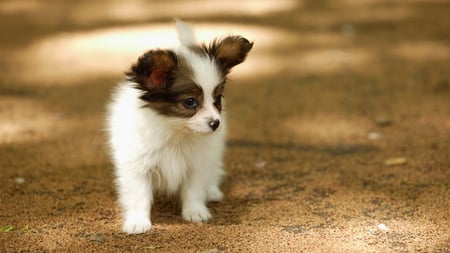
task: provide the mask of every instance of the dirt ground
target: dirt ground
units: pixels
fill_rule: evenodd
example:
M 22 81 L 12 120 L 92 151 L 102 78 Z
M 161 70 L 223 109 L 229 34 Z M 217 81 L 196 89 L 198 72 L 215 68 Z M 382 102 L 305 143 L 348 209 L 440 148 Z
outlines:
M 2 0 L 0 7 L 0 252 L 450 252 L 450 67 L 450 2 L 445 0 L 387 0 L 295 1 L 291 0 L 237 1 L 140 1 L 72 1 Z M 209 205 L 215 217 L 206 224 L 189 224 L 181 219 L 178 200 L 162 196 L 157 197 L 152 213 L 153 231 L 140 235 L 127 235 L 120 232 L 120 214 L 113 185 L 112 168 L 107 152 L 103 130 L 104 108 L 114 84 L 123 78 L 123 72 L 146 48 L 174 45 L 173 16 L 195 23 L 200 39 L 228 33 L 242 34 L 256 43 L 246 62 L 236 68 L 227 87 L 226 95 L 229 123 L 226 162 L 227 178 L 223 184 L 226 200 Z

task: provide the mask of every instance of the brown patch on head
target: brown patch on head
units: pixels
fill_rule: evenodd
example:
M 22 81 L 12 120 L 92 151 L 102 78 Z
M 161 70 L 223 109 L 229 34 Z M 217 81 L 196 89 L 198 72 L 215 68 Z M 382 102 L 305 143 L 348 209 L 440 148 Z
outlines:
M 147 91 L 157 89 L 163 89 L 170 85 L 174 78 L 173 72 L 176 67 L 178 63 L 175 53 L 169 50 L 152 50 L 147 52 L 139 58 L 136 64 L 131 67 L 130 71 L 126 72 L 127 78 L 129 81 L 133 81 L 139 85 L 138 88 Z
M 253 44 L 246 39 L 240 36 L 229 36 L 222 39 L 213 41 L 208 47 L 205 47 L 206 52 L 210 55 L 215 58 L 219 65 L 222 71 L 225 75 L 229 73 L 230 69 L 236 65 L 242 63 L 253 46 Z
M 203 100 L 203 92 L 201 88 L 194 83 L 190 82 L 181 81 L 179 82 L 175 82 L 170 88 L 162 90 L 159 92 L 151 93 L 147 92 L 140 98 L 148 102 L 146 106 L 158 112 L 159 114 L 174 117 L 189 118 L 195 115 L 197 111 L 201 108 L 201 104 Z M 186 101 L 191 101 L 196 104 L 191 107 L 186 107 Z
M 150 108 L 162 115 L 173 117 L 191 118 L 197 112 L 200 107 L 203 100 L 203 91 L 198 85 L 194 83 L 193 78 L 192 70 L 183 57 L 177 57 L 172 51 L 164 50 L 152 50 L 139 57 L 138 62 L 132 66 L 131 70 L 126 73 L 129 81 L 136 82 L 137 88 L 145 91 L 140 98 L 148 103 L 144 106 Z M 190 106 L 186 101 L 190 102 L 194 102 L 194 106 Z

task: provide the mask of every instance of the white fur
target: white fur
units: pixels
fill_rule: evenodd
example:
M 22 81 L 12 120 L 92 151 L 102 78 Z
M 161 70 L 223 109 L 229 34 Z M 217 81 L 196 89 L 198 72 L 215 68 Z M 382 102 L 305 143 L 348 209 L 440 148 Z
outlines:
M 214 97 L 212 95 L 216 86 L 223 81 L 215 63 L 209 58 L 201 57 L 191 51 L 185 47 L 181 47 L 178 52 L 186 57 L 190 62 L 193 67 L 194 81 L 202 87 L 204 95 L 203 108 L 198 112 L 188 121 L 188 125 L 193 131 L 201 133 L 209 133 L 213 131 L 207 124 L 212 120 L 221 120 L 220 114 L 213 105 L 214 101 Z
M 176 25 L 178 33 L 179 38 L 181 45 L 186 46 L 196 45 L 196 40 L 192 28 L 184 22 L 183 22 L 180 20 L 176 19 Z
M 158 192 L 169 194 L 180 194 L 182 205 L 182 216 L 185 220 L 195 222 L 207 221 L 211 216 L 206 206 L 206 201 L 220 201 L 223 195 L 219 188 L 220 181 L 224 173 L 222 163 L 225 144 L 225 132 L 226 122 L 222 112 L 222 116 L 213 105 L 214 99 L 212 95 L 214 87 L 222 81 L 216 66 L 210 59 L 198 57 L 183 46 L 175 52 L 184 55 L 193 68 L 195 81 L 202 87 L 204 94 L 203 108 L 190 119 L 168 117 L 160 115 L 148 107 L 142 107 L 146 104 L 139 97 L 143 91 L 133 88 L 134 84 L 128 82 L 120 83 L 113 95 L 112 100 L 108 107 L 107 128 L 114 166 L 120 205 L 123 211 L 123 231 L 127 233 L 142 233 L 151 229 L 150 213 L 154 194 Z M 220 128 L 213 132 L 208 123 L 212 118 L 221 120 Z M 192 31 L 182 31 L 187 34 Z

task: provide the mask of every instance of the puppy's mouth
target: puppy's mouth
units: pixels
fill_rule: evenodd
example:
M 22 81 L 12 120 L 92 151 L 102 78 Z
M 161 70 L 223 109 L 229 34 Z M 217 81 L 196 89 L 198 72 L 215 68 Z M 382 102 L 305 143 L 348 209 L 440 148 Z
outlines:
M 220 128 L 215 130 L 216 131 L 210 130 L 205 130 L 207 131 L 202 130 L 198 130 L 187 127 L 190 129 L 191 133 L 192 132 L 199 135 L 205 136 L 212 135 L 217 132 L 218 132 Z

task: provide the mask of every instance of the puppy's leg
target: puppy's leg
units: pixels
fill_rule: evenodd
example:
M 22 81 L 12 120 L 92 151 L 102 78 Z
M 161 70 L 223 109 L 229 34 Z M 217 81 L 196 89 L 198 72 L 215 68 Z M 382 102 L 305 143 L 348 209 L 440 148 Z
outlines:
M 222 192 L 219 188 L 222 178 L 224 174 L 222 167 L 222 165 L 221 165 L 212 170 L 211 171 L 211 179 L 210 179 L 208 184 L 205 189 L 207 201 L 218 202 L 222 201 L 223 197 L 224 196 Z
M 195 222 L 199 222 L 206 221 L 212 217 L 205 203 L 207 198 L 205 188 L 207 185 L 204 179 L 204 175 L 201 170 L 192 170 L 192 173 L 187 181 L 183 185 L 181 190 L 182 210 L 182 217 L 187 221 Z
M 223 169 L 223 158 L 225 147 L 225 136 L 226 122 L 224 118 L 221 130 L 214 137 L 212 141 L 213 147 L 208 149 L 209 153 L 205 162 L 209 163 L 209 167 L 205 171 L 208 175 L 206 181 L 206 185 L 205 189 L 207 201 L 211 201 L 218 202 L 223 200 L 223 194 L 219 187 L 223 177 L 225 173 Z
M 224 130 L 222 130 L 216 138 L 215 143 L 215 147 L 208 151 L 210 152 L 207 162 L 209 163 L 209 167 L 204 171 L 206 178 L 206 185 L 205 189 L 207 201 L 220 202 L 223 198 L 223 194 L 219 188 L 220 184 L 225 173 L 223 169 L 223 157 L 225 146 L 225 139 Z
M 117 179 L 119 199 L 123 212 L 124 217 L 122 229 L 125 232 L 129 234 L 134 234 L 143 233 L 151 229 L 150 213 L 151 209 L 151 204 L 153 200 L 153 196 L 150 178 L 146 174 L 134 173 L 131 171 L 125 171 L 118 175 Z
M 206 201 L 221 201 L 223 198 L 223 193 L 220 191 L 219 186 L 222 177 L 224 173 L 222 169 L 222 164 L 221 160 L 213 160 L 207 161 L 203 160 L 195 165 L 195 169 L 193 169 L 188 181 L 182 186 L 181 198 L 182 200 L 182 216 L 185 220 L 195 222 L 200 222 L 209 220 L 212 217 L 206 205 Z

